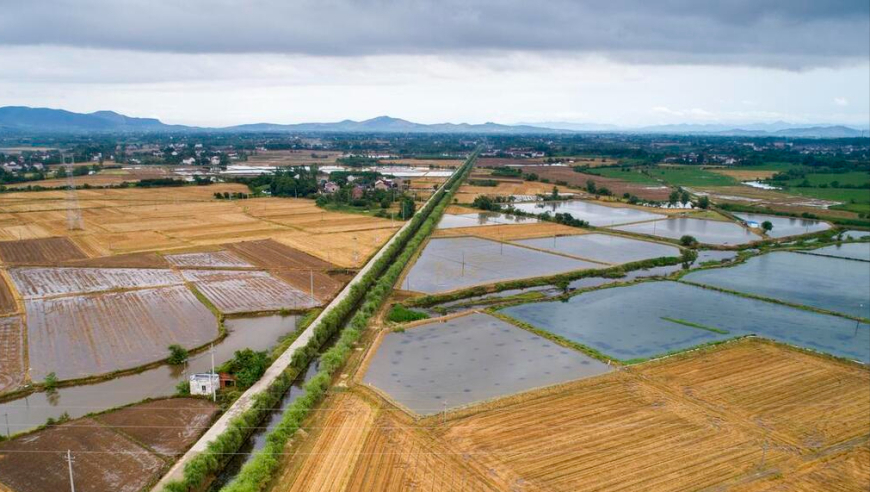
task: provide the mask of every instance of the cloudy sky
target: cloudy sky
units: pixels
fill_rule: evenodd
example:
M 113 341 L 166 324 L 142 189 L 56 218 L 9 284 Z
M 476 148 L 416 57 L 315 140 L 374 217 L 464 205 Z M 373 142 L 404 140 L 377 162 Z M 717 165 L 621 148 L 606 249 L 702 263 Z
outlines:
M 870 2 L 864 0 L 249 0 L 0 0 L 0 104 L 63 108 L 84 113 L 109 108 L 129 115 L 160 117 L 164 122 L 215 126 L 259 122 L 286 123 L 368 118 L 385 114 L 421 122 L 592 122 L 629 126 L 668 123 L 739 123 L 750 122 L 841 123 L 865 127 L 870 123 Z

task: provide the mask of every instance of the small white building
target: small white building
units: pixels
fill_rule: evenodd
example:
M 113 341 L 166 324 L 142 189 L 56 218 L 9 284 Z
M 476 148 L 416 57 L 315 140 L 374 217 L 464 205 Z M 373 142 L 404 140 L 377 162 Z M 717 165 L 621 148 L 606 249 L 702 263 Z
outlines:
M 215 373 L 198 373 L 190 376 L 189 381 L 190 395 L 198 395 L 211 396 L 215 392 L 220 389 L 220 375 Z

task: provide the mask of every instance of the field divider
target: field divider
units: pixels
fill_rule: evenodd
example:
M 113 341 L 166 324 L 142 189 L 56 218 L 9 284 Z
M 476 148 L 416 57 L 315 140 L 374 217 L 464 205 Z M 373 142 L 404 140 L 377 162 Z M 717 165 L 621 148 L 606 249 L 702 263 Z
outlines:
M 477 156 L 476 150 L 458 170 L 427 200 L 419 211 L 393 235 L 319 315 L 270 366 L 261 378 L 244 393 L 173 466 L 152 490 L 176 492 L 201 489 L 226 460 L 226 455 L 234 453 L 263 416 L 263 410 L 256 405 L 268 400 L 277 401 L 293 380 L 287 373 L 304 369 L 317 354 L 318 349 L 331 337 L 340 333 L 339 341 L 321 357 L 321 371 L 306 384 L 304 393 L 284 415 L 292 412 L 293 424 L 283 422 L 267 437 L 267 445 L 243 468 L 238 477 L 225 488 L 232 490 L 240 477 L 273 472 L 278 463 L 277 458 L 268 451 L 274 446 L 282 446 L 296 430 L 297 425 L 328 388 L 332 372 L 342 363 L 370 317 L 376 310 L 376 300 L 383 301 L 391 290 L 396 279 L 410 256 L 434 227 L 430 219 L 440 217 L 456 189 L 470 170 Z M 257 482 L 256 487 L 260 489 L 267 484 Z

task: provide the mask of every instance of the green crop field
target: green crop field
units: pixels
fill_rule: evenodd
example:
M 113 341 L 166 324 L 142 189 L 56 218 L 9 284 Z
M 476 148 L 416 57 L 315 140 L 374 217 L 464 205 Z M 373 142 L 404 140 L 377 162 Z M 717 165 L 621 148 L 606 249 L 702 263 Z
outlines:
M 653 177 L 661 179 L 673 186 L 697 187 L 716 186 L 728 186 L 739 185 L 738 181 L 731 177 L 716 173 L 694 166 L 681 166 L 679 167 L 661 167 L 650 170 L 650 173 Z
M 807 173 L 805 178 L 811 186 L 827 185 L 831 187 L 831 183 L 837 182 L 840 185 L 862 185 L 870 182 L 870 173 L 861 171 L 853 171 L 846 173 Z M 804 181 L 804 178 L 797 178 L 788 181 L 788 186 L 797 186 Z
M 657 180 L 640 171 L 645 168 L 629 167 L 610 167 L 606 168 L 594 168 L 583 171 L 588 174 L 592 174 L 608 178 L 620 179 L 625 181 L 647 185 L 656 185 L 661 184 Z M 647 171 L 655 175 L 655 168 L 646 168 Z

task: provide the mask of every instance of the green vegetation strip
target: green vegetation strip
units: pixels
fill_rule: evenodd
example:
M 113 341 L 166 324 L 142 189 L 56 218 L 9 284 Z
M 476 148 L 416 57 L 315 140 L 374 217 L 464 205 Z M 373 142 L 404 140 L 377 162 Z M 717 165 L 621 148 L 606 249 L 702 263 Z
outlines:
M 257 395 L 253 406 L 231 422 L 226 431 L 208 444 L 208 448 L 185 465 L 183 480 L 168 483 L 164 490 L 171 492 L 200 490 L 211 476 L 219 471 L 229 457 L 239 449 L 247 436 L 276 404 L 297 375 L 317 356 L 318 350 L 331 338 L 340 332 L 338 342 L 321 356 L 319 372 L 304 386 L 304 393 L 286 409 L 278 426 L 267 436 L 266 445 L 247 462 L 234 480 L 221 490 L 235 492 L 260 491 L 266 487 L 277 469 L 284 446 L 300 427 L 310 411 L 325 394 L 335 371 L 342 366 L 371 318 L 387 298 L 405 266 L 416 250 L 434 229 L 460 183 L 467 176 L 476 157 L 475 152 L 433 197 L 374 263 L 370 271 L 351 287 L 349 295 L 328 312 L 313 329 L 313 335 L 308 344 L 294 352 L 290 366 L 266 391 Z
M 730 334 L 730 331 L 708 326 L 688 321 L 685 320 L 667 317 L 661 317 L 661 319 L 667 321 L 681 325 L 694 328 L 708 331 L 719 334 Z

